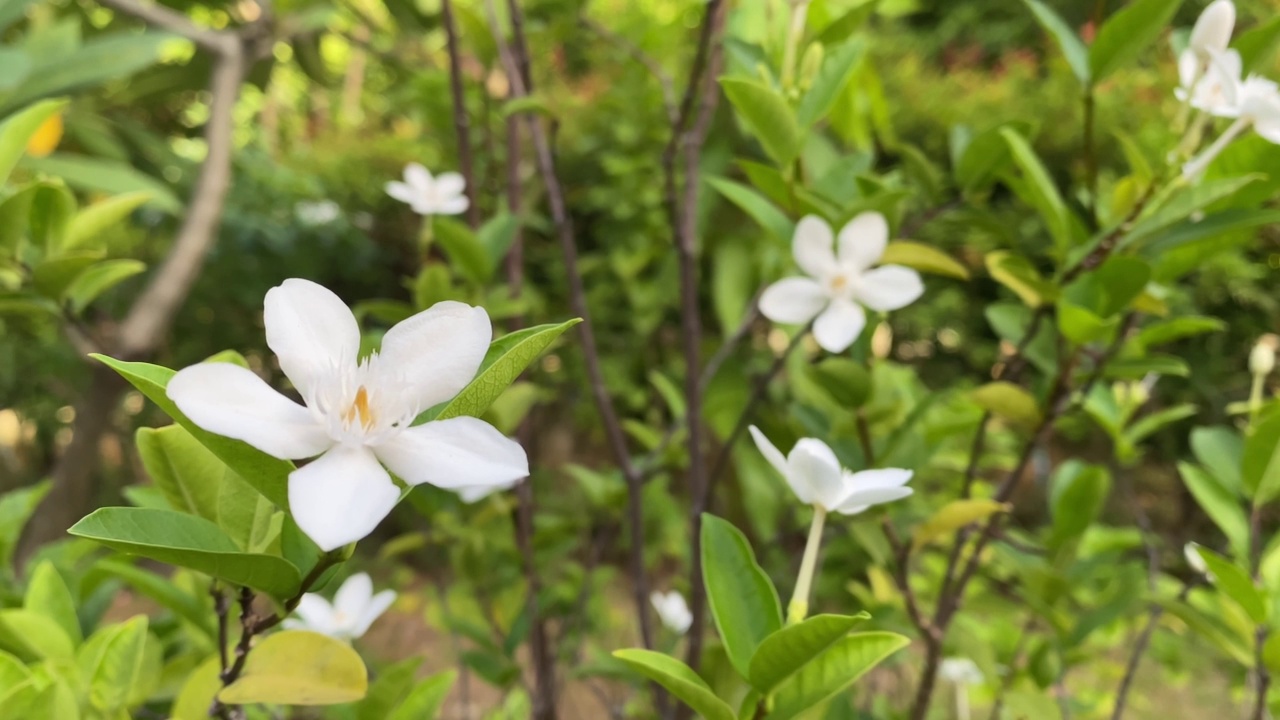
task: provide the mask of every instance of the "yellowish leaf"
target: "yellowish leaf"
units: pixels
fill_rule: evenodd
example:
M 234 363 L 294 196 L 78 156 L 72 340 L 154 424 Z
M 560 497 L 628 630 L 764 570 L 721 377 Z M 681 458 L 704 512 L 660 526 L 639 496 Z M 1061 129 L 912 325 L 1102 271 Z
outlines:
M 971 397 L 981 407 L 1014 426 L 1025 431 L 1032 431 L 1040 424 L 1041 415 L 1037 402 L 1026 389 L 1008 382 L 999 381 L 986 384 L 973 391 Z
M 290 705 L 326 705 L 358 701 L 366 695 L 368 683 L 367 671 L 359 655 L 347 644 L 321 634 L 307 631 L 285 631 L 268 636 L 251 650 L 240 677 L 219 693 L 219 699 L 226 704 L 264 703 Z
M 971 276 L 968 268 L 944 252 L 928 244 L 902 240 L 897 240 L 889 243 L 881 259 L 881 264 L 896 264 L 906 266 L 922 272 L 968 280 Z
M 954 532 L 970 524 L 986 518 L 998 512 L 1007 511 L 1010 505 L 989 499 L 959 499 L 951 502 L 939 509 L 927 520 L 916 527 L 913 536 L 913 544 L 917 549 L 944 535 Z

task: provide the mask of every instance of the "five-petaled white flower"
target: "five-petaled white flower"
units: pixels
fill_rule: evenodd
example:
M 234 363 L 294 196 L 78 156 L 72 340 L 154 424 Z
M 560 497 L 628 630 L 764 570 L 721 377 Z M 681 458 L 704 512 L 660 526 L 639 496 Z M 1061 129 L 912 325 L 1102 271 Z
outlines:
M 1211 62 L 1214 55 L 1226 52 L 1235 23 L 1235 8 L 1231 0 L 1216 0 L 1207 6 L 1198 18 L 1190 34 L 1187 47 L 1178 57 L 1180 84 L 1177 95 L 1184 101 L 1192 97 L 1203 74 L 1211 70 Z
M 912 495 L 913 489 L 905 486 L 914 474 L 910 470 L 891 468 L 866 470 L 854 472 L 842 468 L 832 449 L 820 440 L 809 438 L 799 439 L 788 456 L 784 456 L 754 425 L 748 428 L 758 448 L 773 467 L 780 473 L 802 503 L 816 506 L 825 511 L 851 515 L 860 513 L 875 505 L 891 502 Z
M 1203 66 L 1195 54 L 1189 50 L 1183 53 L 1179 60 L 1179 73 L 1183 84 L 1175 92 L 1178 98 L 1189 103 L 1192 107 L 1219 117 L 1237 117 L 1240 111 L 1240 96 L 1242 88 L 1242 59 L 1236 50 L 1228 50 L 1224 52 L 1212 51 L 1207 67 Z
M 974 685 L 981 684 L 984 679 L 984 675 L 974 661 L 968 658 L 953 657 L 943 659 L 939 668 L 939 677 L 954 684 Z
M 434 177 L 425 167 L 417 163 L 410 163 L 404 168 L 404 182 L 392 181 L 385 184 L 385 191 L 393 198 L 409 205 L 416 214 L 423 215 L 455 215 L 465 212 L 469 206 L 469 201 L 465 193 L 465 180 L 460 174 L 453 172 L 446 172 Z
M 332 604 L 319 594 L 308 593 L 303 596 L 296 609 L 299 617 L 286 619 L 283 626 L 287 629 L 307 630 L 330 636 L 336 639 L 349 641 L 363 636 L 375 620 L 391 606 L 397 595 L 394 591 L 388 590 L 374 594 L 371 578 L 363 572 L 349 577 L 337 591 Z
M 769 286 L 761 296 L 759 308 L 766 317 L 778 323 L 803 324 L 815 319 L 814 336 L 821 348 L 833 353 L 843 352 L 858 338 L 867 323 L 863 307 L 878 311 L 896 310 L 913 302 L 923 294 L 923 283 L 915 270 L 897 265 L 873 267 L 883 255 L 889 239 L 889 229 L 885 218 L 877 212 L 866 212 L 855 217 L 835 235 L 827 223 L 816 216 L 805 216 L 797 225 L 793 240 L 793 253 L 796 263 L 809 277 L 788 277 Z
M 166 391 L 181 411 L 202 429 L 242 441 L 274 457 L 285 459 L 319 458 L 290 473 L 288 484 L 289 509 L 298 525 L 325 552 L 366 537 L 396 504 L 401 495 L 388 470 L 410 485 L 425 483 L 475 496 L 481 489 L 505 488 L 528 475 L 528 461 L 523 448 L 477 417 L 458 417 L 410 427 L 420 412 L 452 398 L 474 378 L 491 340 L 492 327 L 485 309 L 456 302 L 442 302 L 395 325 L 383 337 L 380 351 L 360 361 L 360 332 L 353 314 L 333 292 L 308 280 L 290 279 L 266 293 L 264 317 L 267 345 L 275 352 L 282 370 L 301 394 L 305 407 L 280 394 L 250 370 L 230 363 L 203 363 L 181 370 L 171 380 Z
M 693 619 L 685 599 L 678 591 L 672 590 L 666 593 L 655 591 L 651 593 L 650 599 L 663 625 L 674 632 L 682 635 L 687 632 L 692 623 Z

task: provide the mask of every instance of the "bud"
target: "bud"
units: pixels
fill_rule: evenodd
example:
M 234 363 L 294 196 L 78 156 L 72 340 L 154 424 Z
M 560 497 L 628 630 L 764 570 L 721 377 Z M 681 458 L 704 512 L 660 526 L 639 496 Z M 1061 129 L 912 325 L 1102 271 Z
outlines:
M 1184 554 L 1188 564 L 1196 573 L 1207 577 L 1211 577 L 1208 567 L 1202 556 L 1200 555 L 1197 543 L 1191 542 L 1184 545 Z
M 1280 345 L 1280 337 L 1273 334 L 1268 334 L 1261 337 L 1253 348 L 1249 356 L 1248 366 L 1251 374 L 1264 376 L 1270 374 L 1274 369 L 1276 362 L 1276 355 L 1277 345 Z
M 802 58 L 798 75 L 798 86 L 803 90 L 810 88 L 817 77 L 822 65 L 824 57 L 824 48 L 822 43 L 814 42 L 808 48 Z
M 1215 0 L 1201 13 L 1191 32 L 1189 46 L 1203 62 L 1208 62 L 1211 52 L 1221 52 L 1227 49 L 1234 26 L 1236 13 L 1232 0 Z

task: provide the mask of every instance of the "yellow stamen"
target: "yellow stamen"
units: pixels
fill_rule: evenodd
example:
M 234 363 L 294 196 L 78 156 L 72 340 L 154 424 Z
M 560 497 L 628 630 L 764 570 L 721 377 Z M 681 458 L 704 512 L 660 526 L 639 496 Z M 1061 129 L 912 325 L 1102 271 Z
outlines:
M 343 416 L 344 423 L 350 425 L 358 416 L 361 426 L 366 430 L 370 429 L 376 420 L 373 412 L 369 405 L 368 395 L 366 390 L 363 386 L 359 388 L 352 406 L 347 411 Z
M 848 283 L 847 278 L 843 275 L 838 275 L 832 280 L 831 284 L 833 289 L 838 291 L 843 289 Z

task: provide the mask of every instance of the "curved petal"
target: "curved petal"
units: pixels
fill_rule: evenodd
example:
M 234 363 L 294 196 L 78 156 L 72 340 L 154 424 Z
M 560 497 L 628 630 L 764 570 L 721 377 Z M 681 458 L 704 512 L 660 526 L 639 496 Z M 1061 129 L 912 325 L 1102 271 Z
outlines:
M 419 163 L 408 163 L 405 168 L 403 174 L 406 183 L 420 193 L 430 190 L 433 186 L 434 180 L 431 174 L 424 166 Z
M 809 275 L 816 278 L 823 278 L 836 271 L 836 260 L 833 247 L 834 239 L 831 227 L 823 220 L 817 216 L 809 215 L 802 218 L 797 225 L 793 238 L 793 255 L 798 266 Z
M 913 494 L 913 489 L 908 487 L 886 487 L 856 490 L 844 498 L 831 510 L 844 514 L 857 514 L 872 506 L 886 503 L 901 499 Z
M 464 212 L 470 207 L 470 202 L 466 196 L 453 196 L 439 201 L 435 207 L 434 214 L 451 215 L 456 215 Z
M 817 504 L 827 509 L 831 509 L 843 498 L 843 488 L 842 469 L 837 458 L 829 446 L 819 440 L 811 438 L 804 438 L 798 441 L 788 456 L 788 482 L 801 500 L 808 504 Z
M 363 615 L 373 596 L 373 588 L 372 581 L 368 574 L 362 572 L 351 576 L 343 583 L 335 594 L 333 604 L 335 612 L 344 618 L 348 624 L 356 621 Z
M 912 477 L 914 473 L 910 470 L 896 468 L 867 469 L 859 472 L 851 472 L 847 474 L 847 484 L 852 488 L 861 489 L 903 487 Z
M 299 617 L 298 619 L 289 619 L 285 621 L 286 625 L 292 624 L 299 629 L 306 629 L 325 634 L 330 634 L 334 631 L 333 614 L 333 608 L 328 601 L 318 594 L 308 593 L 302 597 L 295 611 Z
M 855 342 L 866 325 L 865 313 L 860 306 L 848 300 L 838 298 L 832 300 L 829 306 L 818 317 L 813 330 L 815 338 L 821 347 L 831 353 L 842 353 Z
M 397 596 L 396 592 L 389 590 L 385 590 L 373 596 L 368 603 L 363 614 L 358 619 L 352 630 L 353 636 L 358 637 L 363 636 L 371 626 L 394 602 Z
M 1194 50 L 1189 48 L 1181 52 L 1177 60 L 1177 67 L 1179 76 L 1180 88 L 1184 94 L 1193 88 L 1201 73 L 1202 62 Z
M 449 197 L 462 195 L 465 189 L 465 180 L 463 176 L 456 172 L 444 172 L 435 177 L 435 187 L 440 197 Z
M 838 256 L 840 264 L 845 267 L 860 272 L 865 270 L 878 262 L 883 255 L 889 239 L 889 227 L 884 216 L 876 212 L 864 212 L 854 217 L 838 233 Z
M 384 336 L 378 360 L 379 370 L 378 382 L 383 392 L 396 395 L 419 412 L 452 398 L 474 378 L 492 338 L 492 328 L 486 309 L 446 300 L 396 324 Z
M 318 459 L 290 474 L 288 488 L 290 511 L 301 530 L 326 552 L 366 537 L 390 513 L 399 498 L 399 490 L 369 450 L 361 446 L 339 445 L 330 450 Z
M 785 478 L 790 473 L 786 458 L 756 426 L 752 425 L 748 429 L 757 447 L 768 462 Z
M 204 430 L 242 441 L 276 458 L 293 459 L 312 457 L 323 452 L 333 445 L 333 441 L 310 411 L 276 391 L 258 376 L 246 368 L 229 363 L 209 362 L 191 366 L 180 371 L 170 379 L 166 389 L 167 395 L 189 419 Z
M 804 324 L 816 317 L 829 302 L 829 298 L 819 283 L 811 279 L 803 277 L 793 277 L 781 280 L 770 285 L 762 294 L 759 301 L 759 309 L 763 315 L 774 322 L 790 324 Z
M 867 307 L 879 311 L 897 310 L 913 302 L 923 294 L 923 284 L 919 274 L 914 270 L 900 265 L 886 265 L 868 271 L 861 276 L 861 281 L 855 288 L 855 298 Z
M 385 192 L 394 199 L 407 204 L 415 204 L 418 193 L 409 185 L 403 182 L 397 181 L 389 181 L 384 186 Z
M 392 472 L 411 485 L 426 483 L 446 489 L 505 487 L 529 474 L 526 452 L 518 443 L 504 436 L 488 423 L 473 417 L 456 417 L 409 428 L 373 449 L 377 456 Z
M 264 301 L 264 321 L 267 344 L 277 356 L 282 370 L 306 400 L 311 398 L 318 384 L 340 372 L 356 366 L 360 343 L 359 329 L 353 314 L 338 296 L 323 286 L 308 280 L 293 278 L 268 291 Z
M 470 486 L 458 488 L 454 491 L 465 504 L 474 504 L 496 493 L 507 490 L 518 484 L 521 480 L 517 479 L 507 483 L 483 486 Z

